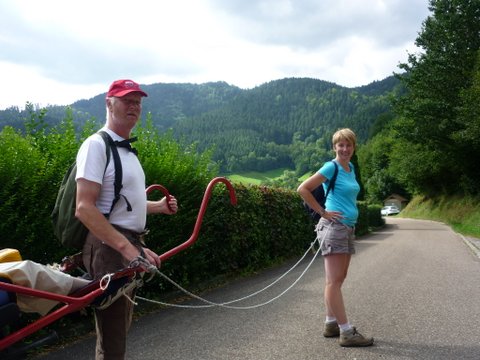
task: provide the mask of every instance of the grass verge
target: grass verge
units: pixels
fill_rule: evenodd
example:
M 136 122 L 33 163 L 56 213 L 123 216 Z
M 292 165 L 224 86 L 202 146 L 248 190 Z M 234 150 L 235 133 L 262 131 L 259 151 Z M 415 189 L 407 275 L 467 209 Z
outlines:
M 451 196 L 442 196 L 435 198 L 427 198 L 418 196 L 413 198 L 406 208 L 402 210 L 401 216 L 405 217 L 421 219 L 426 219 L 444 222 L 452 227 L 455 231 L 464 235 L 473 237 L 480 238 L 480 202 L 478 198 Z
M 246 185 L 251 184 L 255 185 L 259 185 L 263 182 L 267 180 L 272 180 L 283 176 L 284 171 L 289 169 L 285 168 L 275 169 L 270 171 L 262 172 L 253 171 L 227 175 L 225 176 L 233 182 L 240 183 Z

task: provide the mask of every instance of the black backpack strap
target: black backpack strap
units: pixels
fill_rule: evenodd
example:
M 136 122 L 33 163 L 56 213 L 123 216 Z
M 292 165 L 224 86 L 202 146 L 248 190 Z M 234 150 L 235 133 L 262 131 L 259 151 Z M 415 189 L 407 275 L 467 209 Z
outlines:
M 120 157 L 118 151 L 117 147 L 115 143 L 108 133 L 104 131 L 99 131 L 100 134 L 104 140 L 107 146 L 107 166 L 110 155 L 110 150 L 111 150 L 113 157 L 115 171 L 114 190 L 114 197 L 109 213 L 105 215 L 108 218 L 114 207 L 120 198 L 120 196 L 123 196 L 127 204 L 127 211 L 132 211 L 132 207 L 128 200 L 125 196 L 120 194 L 121 190 L 123 187 L 122 181 L 123 179 L 123 170 Z
M 110 144 L 109 140 L 110 136 L 104 131 L 99 131 L 98 134 L 100 134 L 105 143 L 106 147 L 106 157 L 107 159 L 105 167 L 104 174 L 105 174 L 107 168 L 110 160 Z
M 338 172 L 338 165 L 333 159 L 332 161 L 335 167 L 334 173 L 330 181 L 325 194 L 325 199 L 326 199 L 331 189 L 332 193 L 334 191 L 335 183 L 337 178 Z

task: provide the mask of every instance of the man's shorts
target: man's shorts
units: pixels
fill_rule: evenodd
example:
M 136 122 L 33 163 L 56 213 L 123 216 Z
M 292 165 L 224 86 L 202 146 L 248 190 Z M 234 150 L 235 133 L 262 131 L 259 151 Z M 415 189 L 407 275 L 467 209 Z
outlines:
M 129 262 L 120 253 L 101 241 L 89 232 L 86 239 L 82 252 L 84 265 L 86 269 L 93 279 L 101 279 L 105 274 L 112 273 L 125 268 L 129 266 Z M 129 230 L 124 229 L 114 225 L 115 228 L 120 232 L 134 245 L 142 251 L 141 247 L 143 244 L 143 238 L 139 235 Z
M 315 229 L 317 235 L 317 239 L 320 243 L 320 249 L 323 256 L 334 254 L 355 254 L 354 240 L 355 238 L 355 228 L 343 224 L 339 222 L 333 222 L 323 218 L 321 218 Z

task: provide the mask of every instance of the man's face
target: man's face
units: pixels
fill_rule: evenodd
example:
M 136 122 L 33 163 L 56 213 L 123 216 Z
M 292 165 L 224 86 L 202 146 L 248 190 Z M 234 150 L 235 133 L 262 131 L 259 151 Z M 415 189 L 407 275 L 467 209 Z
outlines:
M 112 98 L 111 107 L 112 117 L 114 121 L 120 122 L 124 125 L 128 125 L 133 128 L 137 122 L 140 117 L 142 109 L 142 96 L 138 93 L 131 93 L 122 97 L 118 97 Z

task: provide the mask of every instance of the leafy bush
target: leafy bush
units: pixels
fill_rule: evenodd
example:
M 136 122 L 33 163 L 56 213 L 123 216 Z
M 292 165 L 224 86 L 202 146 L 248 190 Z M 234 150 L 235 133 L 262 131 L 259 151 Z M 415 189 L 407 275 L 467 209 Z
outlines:
M 292 190 L 259 186 L 234 185 L 238 204 L 233 206 L 223 183 L 213 188 L 197 243 L 179 255 L 174 256 L 163 264 L 162 270 L 184 285 L 201 283 L 218 275 L 255 271 L 285 259 L 299 256 L 315 238 L 313 222 L 304 210 L 300 197 Z M 1 248 L 18 248 L 24 258 L 46 264 L 61 260 L 63 256 L 71 254 L 73 250 L 64 248 L 54 237 L 50 217 L 60 183 L 66 170 L 73 161 L 81 143 L 87 136 L 96 130 L 93 122 L 87 122 L 81 134 L 76 135 L 71 117 L 67 114 L 65 121 L 49 131 L 42 125 L 41 113 L 38 119 L 30 119 L 26 126 L 27 134 L 22 134 L 6 126 L 0 133 L 0 150 L 3 155 L 0 159 L 0 214 Z M 149 118 L 145 124 L 139 124 L 135 131 L 140 141 L 134 145 L 139 151 L 139 157 L 146 174 L 147 184 L 162 184 L 179 200 L 179 212 L 173 216 L 162 215 L 148 216 L 147 223 L 150 233 L 147 239 L 148 246 L 160 254 L 186 241 L 192 234 L 205 190 L 210 180 L 217 176 L 218 166 L 211 161 L 211 151 L 198 153 L 194 145 L 179 144 L 169 133 L 160 135 L 153 127 Z M 361 217 L 357 229 L 360 234 L 367 232 L 370 218 L 366 204 L 360 204 Z M 154 280 L 144 291 L 157 293 L 169 287 Z M 148 198 L 154 199 L 164 195 L 151 193 Z
M 193 286 L 221 275 L 249 272 L 264 268 L 282 260 L 298 256 L 315 237 L 314 228 L 296 193 L 292 191 L 255 186 L 234 185 L 236 197 L 238 202 L 236 206 L 232 206 L 228 192 L 222 183 L 214 188 L 206 211 L 198 240 L 192 247 L 167 261 L 162 267 L 163 272 L 185 285 Z M 160 253 L 187 240 L 192 233 L 195 216 L 182 216 L 181 211 L 175 216 L 150 218 L 149 226 L 154 236 L 149 237 L 148 243 Z M 157 292 L 169 288 L 167 284 L 152 283 L 142 290 Z M 183 205 L 191 210 L 199 208 L 192 203 Z M 168 233 L 174 235 L 169 238 Z M 183 236 L 179 238 L 180 231 Z
M 369 230 L 369 226 L 368 222 L 369 216 L 367 203 L 360 200 L 357 204 L 359 212 L 359 215 L 355 230 L 356 231 L 356 235 L 359 236 L 366 234 Z
M 382 205 L 374 204 L 369 204 L 367 205 L 368 217 L 368 224 L 369 228 L 377 228 L 381 227 L 385 225 L 385 221 L 383 217 L 381 215 L 381 211 Z
M 0 159 L 0 215 L 0 231 L 2 235 L 0 246 L 4 248 L 9 247 L 19 249 L 21 253 L 29 255 L 34 254 L 40 260 L 44 260 L 42 245 L 37 236 L 43 233 L 49 224 L 45 222 L 44 211 L 48 202 L 48 193 L 44 191 L 48 183 L 47 166 L 48 161 L 37 147 L 33 146 L 28 138 L 23 137 L 13 129 L 6 127 L 0 134 L 0 151 L 2 155 Z

